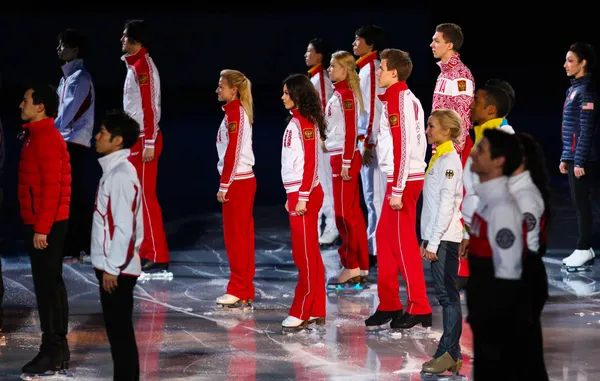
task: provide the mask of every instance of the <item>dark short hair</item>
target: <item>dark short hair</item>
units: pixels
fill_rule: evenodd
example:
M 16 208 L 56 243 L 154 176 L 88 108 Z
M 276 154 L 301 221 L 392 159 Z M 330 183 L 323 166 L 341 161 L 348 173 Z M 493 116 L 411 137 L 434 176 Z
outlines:
M 524 156 L 522 145 L 516 135 L 497 129 L 488 129 L 484 131 L 484 136 L 490 144 L 490 155 L 492 159 L 503 157 L 505 158 L 503 169 L 503 175 L 507 176 L 511 176 L 514 171 L 520 166 L 523 160 Z
M 486 83 L 479 89 L 485 91 L 485 98 L 486 106 L 493 105 L 496 107 L 496 115 L 498 118 L 502 118 L 506 116 L 511 110 L 513 101 L 511 100 L 511 96 L 504 85 L 500 86 L 500 85 Z
M 151 38 L 150 34 L 150 30 L 148 25 L 146 21 L 142 20 L 129 20 L 125 23 L 126 35 L 129 40 L 134 43 L 140 43 L 142 46 L 147 48 L 150 43 Z
M 506 81 L 501 79 L 495 78 L 486 81 L 485 86 L 494 86 L 502 88 L 508 94 L 510 102 L 509 111 L 511 110 L 515 103 L 516 99 L 516 95 L 513 87 Z M 502 116 L 507 116 L 508 112 L 507 113 Z
M 364 39 L 367 45 L 371 45 L 374 51 L 380 51 L 384 49 L 385 39 L 384 29 L 376 25 L 364 25 L 358 29 L 354 34 L 359 37 Z
M 314 49 L 317 54 L 322 54 L 322 61 L 324 65 L 324 66 L 328 66 L 331 58 L 331 52 L 328 45 L 326 41 L 321 38 L 315 38 L 311 40 L 308 43 L 312 45 Z
M 73 49 L 77 48 L 78 52 L 77 57 L 79 58 L 83 58 L 85 54 L 85 39 L 83 35 L 74 29 L 66 29 L 58 34 L 57 39 L 59 43 L 61 42 L 68 47 Z
M 464 41 L 464 36 L 461 28 L 459 25 L 452 23 L 443 23 L 436 26 L 436 31 L 442 33 L 444 40 L 453 44 L 453 50 L 457 52 L 461 49 Z
M 585 69 L 585 73 L 592 73 L 596 65 L 597 61 L 596 55 L 594 47 L 590 44 L 585 42 L 575 42 L 570 46 L 569 51 L 573 52 L 578 58 L 580 62 L 585 59 L 587 62 Z
M 27 87 L 32 90 L 32 94 L 33 104 L 36 105 L 43 104 L 45 109 L 45 113 L 47 117 L 56 118 L 58 113 L 58 109 L 59 99 L 57 92 L 56 87 L 48 84 L 35 84 Z
M 140 133 L 140 127 L 138 123 L 124 111 L 116 109 L 118 110 L 112 110 L 107 112 L 102 123 L 107 131 L 111 134 L 111 140 L 117 136 L 121 136 L 123 140 L 122 148 L 125 149 L 131 148 L 137 141 Z

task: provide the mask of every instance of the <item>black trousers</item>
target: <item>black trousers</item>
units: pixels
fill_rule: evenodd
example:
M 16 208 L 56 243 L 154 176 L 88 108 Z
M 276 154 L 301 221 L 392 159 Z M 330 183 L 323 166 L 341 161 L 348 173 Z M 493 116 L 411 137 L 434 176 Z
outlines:
M 2 274 L 2 261 L 0 256 L 0 330 L 2 329 L 3 325 L 3 299 L 5 290 L 4 285 Z M 3 199 L 3 190 L 4 189 L 0 188 L 0 207 L 1 207 Z
M 589 250 L 592 246 L 593 219 L 592 217 L 591 192 L 594 182 L 597 163 L 593 162 L 587 163 L 584 166 L 585 175 L 579 178 L 575 177 L 574 170 L 574 165 L 573 161 L 567 161 L 570 190 L 572 202 L 577 214 L 579 231 L 579 238 L 577 244 L 576 249 L 581 250 Z
M 69 361 L 67 341 L 68 321 L 68 306 L 67 293 L 63 278 L 63 248 L 68 226 L 68 221 L 64 220 L 54 223 L 47 238 L 48 247 L 43 250 L 38 250 L 33 247 L 33 239 L 34 233 L 33 226 L 29 225 L 25 226 L 24 247 L 30 258 L 33 281 L 42 333 L 42 342 L 41 351 L 53 357 L 60 355 L 63 361 Z
M 100 296 L 106 330 L 110 345 L 114 368 L 113 375 L 115 381 L 138 381 L 140 373 L 139 368 L 139 358 L 132 318 L 133 310 L 133 290 L 137 281 L 136 277 L 119 275 L 118 280 L 118 284 L 116 290 L 109 294 L 102 288 L 102 282 L 103 272 L 96 270 L 96 276 L 99 282 Z
M 70 157 L 72 182 L 71 189 L 71 198 L 68 233 L 64 249 L 64 255 L 67 256 L 79 257 L 80 252 L 83 251 L 90 254 L 91 230 L 91 226 L 93 210 L 93 205 L 89 200 L 86 189 L 86 174 L 89 173 L 89 167 L 86 166 L 86 161 L 90 151 L 90 148 L 74 143 L 66 143 Z

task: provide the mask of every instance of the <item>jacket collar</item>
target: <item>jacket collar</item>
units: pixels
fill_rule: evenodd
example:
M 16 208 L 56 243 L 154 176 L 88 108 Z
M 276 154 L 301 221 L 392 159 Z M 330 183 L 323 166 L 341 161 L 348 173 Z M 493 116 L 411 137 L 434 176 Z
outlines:
M 572 85 L 572 86 L 576 87 L 581 85 L 590 83 L 591 79 L 591 74 L 587 74 L 579 78 L 573 78 L 570 80 Z
M 460 54 L 456 51 L 451 57 L 447 63 L 443 63 L 440 59 L 437 63 L 440 67 L 442 71 L 443 72 L 451 70 L 453 68 L 460 63 L 461 63 Z
M 359 70 L 361 69 L 368 64 L 372 62 L 378 58 L 378 53 L 377 51 L 373 51 L 359 58 L 356 62 L 356 63 L 359 68 Z
M 334 88 L 337 90 L 345 89 L 349 89 L 349 86 L 347 80 L 342 80 L 344 81 L 340 81 L 333 84 Z
M 475 141 L 473 145 L 472 152 L 476 149 L 477 144 L 484 138 L 484 130 L 497 128 L 503 125 L 504 118 L 495 118 L 491 119 L 480 125 L 474 126 L 475 136 Z
M 55 128 L 54 119 L 49 117 L 36 122 L 27 123 L 22 126 L 24 130 L 25 129 L 28 130 L 30 133 L 34 133 L 42 129 L 52 127 L 50 128 Z
M 121 59 L 127 63 L 129 65 L 133 65 L 143 57 L 148 54 L 148 52 L 146 48 L 142 47 L 137 53 L 133 54 L 126 54 L 121 57 Z
M 399 94 L 401 91 L 408 90 L 408 85 L 407 87 L 406 81 L 400 81 L 393 84 L 387 88 L 386 89 L 384 93 L 378 95 L 379 99 L 384 102 L 388 100 L 389 98 Z
M 130 155 L 130 149 L 123 149 L 116 151 L 102 157 L 97 160 L 102 168 L 103 173 L 108 173 L 113 167 L 119 163 L 127 160 Z
M 65 77 L 68 77 L 78 70 L 82 69 L 84 68 L 83 63 L 83 59 L 75 59 L 71 61 L 64 64 L 61 68 Z
M 525 171 L 517 175 L 509 177 L 508 183 L 511 193 L 515 193 L 513 192 L 520 189 L 528 188 L 535 185 L 532 180 L 530 172 L 526 169 Z
M 480 198 L 480 200 L 486 203 L 490 201 L 495 199 L 507 197 L 509 195 L 508 178 L 507 176 L 501 176 L 475 185 L 475 192 Z
M 223 111 L 228 112 L 235 110 L 235 109 L 240 107 L 241 103 L 239 99 L 235 99 L 227 103 L 223 106 L 222 107 Z
M 324 71 L 324 68 L 322 64 L 318 64 L 313 66 L 308 70 L 308 73 L 311 78 L 315 76 L 315 75 Z

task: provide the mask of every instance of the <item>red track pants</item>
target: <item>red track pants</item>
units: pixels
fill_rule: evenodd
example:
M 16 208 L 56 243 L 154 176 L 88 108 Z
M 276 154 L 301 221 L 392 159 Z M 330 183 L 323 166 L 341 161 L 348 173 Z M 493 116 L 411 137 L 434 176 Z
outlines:
M 341 176 L 342 164 L 342 155 L 332 155 L 330 161 L 332 169 L 332 180 L 334 199 L 335 221 L 342 240 L 342 244 L 338 250 L 341 262 L 344 268 L 351 269 L 360 268 L 360 270 L 369 270 L 367 229 L 362 209 L 360 203 L 360 191 L 359 187 L 360 179 L 360 170 L 362 166 L 362 158 L 358 150 L 354 155 L 349 173 L 351 180 L 347 181 L 343 180 Z
M 391 196 L 392 184 L 388 182 L 381 215 L 376 234 L 378 253 L 378 287 L 379 305 L 377 309 L 383 311 L 391 311 L 403 309 L 399 294 L 398 270 L 402 275 L 406 283 L 408 299 L 406 312 L 412 314 L 427 314 L 432 312 L 427 296 L 423 267 L 416 231 L 416 217 L 417 201 L 422 190 L 424 181 L 407 181 L 402 198 L 403 206 L 399 211 L 393 210 L 389 203 Z
M 143 162 L 143 152 L 144 138 L 139 138 L 131 150 L 129 159 L 136 169 L 142 190 L 142 207 L 144 230 L 144 236 L 140 250 L 140 258 L 145 258 L 154 262 L 161 263 L 169 263 L 169 252 L 163 223 L 162 212 L 157 197 L 156 188 L 158 169 L 158 160 L 162 152 L 163 144 L 162 134 L 159 130 L 155 144 L 154 160 L 146 163 Z
M 295 210 L 298 200 L 298 192 L 287 193 L 292 243 L 292 255 L 295 263 L 298 268 L 298 281 L 289 315 L 302 320 L 307 320 L 311 317 L 326 317 L 326 288 L 324 267 L 318 241 L 318 216 L 324 199 L 324 195 L 321 185 L 317 185 L 310 194 L 306 213 L 302 216 L 297 216 Z
M 229 187 L 226 197 L 229 201 L 225 202 L 222 207 L 223 213 L 224 238 L 230 269 L 230 277 L 226 293 L 237 297 L 243 300 L 254 299 L 255 292 L 253 282 L 255 271 L 255 257 L 253 208 L 256 189 L 256 177 L 247 179 L 235 180 Z

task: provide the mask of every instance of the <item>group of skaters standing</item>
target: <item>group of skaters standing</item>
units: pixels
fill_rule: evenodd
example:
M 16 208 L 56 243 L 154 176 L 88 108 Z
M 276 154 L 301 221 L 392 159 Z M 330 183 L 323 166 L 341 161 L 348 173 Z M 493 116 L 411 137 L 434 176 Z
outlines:
M 388 325 L 392 329 L 409 329 L 417 325 L 432 326 L 432 309 L 427 298 L 422 259 L 430 262 L 435 292 L 443 311 L 443 334 L 432 360 L 423 364 L 423 373 L 458 372 L 462 363 L 460 344 L 462 317 L 459 290 L 466 289 L 468 316 L 474 339 L 474 378 L 490 379 L 516 356 L 528 365 L 515 379 L 548 379 L 544 363 L 541 314 L 548 295 L 547 276 L 542 259 L 547 249 L 547 230 L 552 217 L 548 171 L 541 147 L 529 133 L 516 132 L 506 119 L 515 103 L 515 89 L 505 80 L 491 78 L 476 88 L 475 80 L 459 54 L 464 37 L 458 24 L 438 24 L 430 46 L 441 70 L 436 82 L 430 116 L 426 119 L 421 102 L 407 85 L 413 66 L 409 52 L 383 47 L 384 32 L 379 26 L 365 25 L 356 31 L 352 53 L 341 50 L 330 54 L 323 38 L 310 40 L 305 56 L 309 74 L 292 74 L 283 80 L 281 101 L 290 114 L 282 136 L 281 178 L 287 197 L 285 208 L 289 215 L 294 263 L 298 266 L 298 281 L 292 306 L 282 325 L 284 332 L 301 330 L 312 324 L 326 324 L 326 289 L 367 288 L 369 271 L 376 262 L 379 306 L 365 321 L 367 328 Z M 252 127 L 253 117 L 250 79 L 237 70 L 222 70 L 216 92 L 226 114 L 217 132 L 218 170 L 221 177 L 217 198 L 223 205 L 224 238 L 232 274 L 225 294 L 215 301 L 223 308 L 251 307 L 254 297 L 254 225 L 252 213 L 257 182 L 253 172 Z M 590 76 L 596 62 L 592 46 L 578 42 L 569 47 L 564 67 L 572 82 L 564 105 L 563 146 L 560 169 L 569 179 L 580 228 L 580 240 L 574 253 L 564 260 L 570 268 L 592 265 L 590 190 L 597 158 L 594 117 L 595 95 Z M 319 244 L 332 243 L 331 235 L 342 238 L 338 250 L 342 270 L 326 282 Z M 399 272 L 406 283 L 407 305 L 400 300 Z M 424 200 L 420 218 L 420 244 L 417 237 L 417 200 Z M 367 221 L 361 209 L 360 180 L 367 209 Z M 429 144 L 433 148 L 429 164 L 425 160 Z

